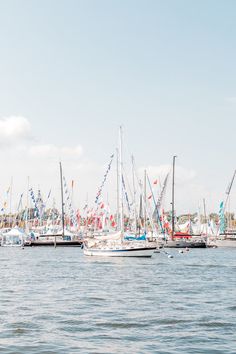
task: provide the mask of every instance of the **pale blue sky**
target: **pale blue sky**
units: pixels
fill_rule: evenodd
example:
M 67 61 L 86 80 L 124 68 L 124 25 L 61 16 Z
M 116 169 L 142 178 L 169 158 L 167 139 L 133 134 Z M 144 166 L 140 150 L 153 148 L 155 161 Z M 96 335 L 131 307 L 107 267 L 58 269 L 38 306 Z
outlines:
M 119 124 L 123 124 L 125 128 L 125 138 L 139 166 L 157 166 L 170 163 L 173 154 L 178 154 L 178 164 L 184 168 L 195 171 L 194 183 L 199 189 L 199 200 L 206 195 L 212 205 L 221 199 L 235 167 L 236 99 L 236 2 L 232 0 L 220 1 L 198 0 L 194 1 L 182 0 L 108 1 L 74 0 L 20 0 L 0 0 L 0 117 L 25 116 L 31 124 L 34 138 L 41 143 L 70 146 L 81 145 L 87 160 L 101 165 L 106 164 L 114 149 Z M 184 201 L 187 210 L 198 204 L 190 199 Z M 22 174 L 27 175 L 22 166 Z M 91 188 L 88 184 L 84 189 Z

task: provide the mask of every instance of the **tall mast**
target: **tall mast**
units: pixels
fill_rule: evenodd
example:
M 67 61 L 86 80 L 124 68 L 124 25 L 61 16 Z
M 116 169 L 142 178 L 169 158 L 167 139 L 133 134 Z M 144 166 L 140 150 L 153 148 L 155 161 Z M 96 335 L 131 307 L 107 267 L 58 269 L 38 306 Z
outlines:
M 142 191 L 143 185 L 142 187 L 142 182 L 140 179 L 139 184 L 140 189 L 139 204 L 139 219 L 138 226 L 139 236 L 140 236 L 142 224 L 143 216 L 143 198 Z
M 174 189 L 175 185 L 175 161 L 177 156 L 175 156 L 177 155 L 173 156 L 173 167 L 172 184 L 172 231 L 171 235 L 173 240 L 175 229 L 175 204 L 174 206 L 175 199 L 175 193 Z
M 119 144 L 120 142 L 119 151 L 119 180 L 120 184 L 119 182 L 120 202 L 120 225 L 121 233 L 125 232 L 124 231 L 124 214 L 123 195 L 123 186 L 122 182 L 123 164 L 123 133 L 122 128 L 120 125 L 119 134 Z
M 12 224 L 13 219 L 12 218 L 12 199 L 13 183 L 13 177 L 11 177 L 10 190 L 10 195 L 9 210 L 9 225 L 10 227 L 14 226 Z
M 206 236 L 208 232 L 208 223 L 206 211 L 206 202 L 204 197 L 203 201 L 204 213 L 204 222 L 206 226 L 205 225 Z
M 61 204 L 62 220 L 62 236 L 64 237 L 65 226 L 64 213 L 64 201 L 63 184 L 62 169 L 62 165 L 60 161 L 59 163 L 60 167 L 60 174 L 61 190 Z
M 27 186 L 26 201 L 26 219 L 25 221 L 27 231 L 28 229 L 29 210 L 29 175 L 27 178 Z
M 147 175 L 146 168 L 144 171 L 144 197 L 143 195 L 144 201 L 144 231 L 146 234 L 147 213 L 147 209 L 146 211 L 147 205 L 147 189 L 146 185 Z
M 132 162 L 132 174 L 133 190 L 133 196 L 134 212 L 134 217 L 135 221 L 134 219 L 135 225 L 134 223 L 135 229 L 134 231 L 136 236 L 137 231 L 137 221 L 136 204 L 136 194 L 135 183 L 134 162 L 134 157 L 132 154 L 131 158 Z
M 117 157 L 117 172 L 116 170 L 117 174 L 117 204 L 116 219 L 117 229 L 121 228 L 120 227 L 120 192 L 119 188 L 120 190 L 119 181 L 120 181 L 119 176 L 119 148 L 116 149 Z
M 231 181 L 227 189 L 226 194 L 227 195 L 224 205 L 224 212 L 225 212 L 227 204 L 230 194 L 233 184 L 236 174 L 236 170 L 235 170 Z

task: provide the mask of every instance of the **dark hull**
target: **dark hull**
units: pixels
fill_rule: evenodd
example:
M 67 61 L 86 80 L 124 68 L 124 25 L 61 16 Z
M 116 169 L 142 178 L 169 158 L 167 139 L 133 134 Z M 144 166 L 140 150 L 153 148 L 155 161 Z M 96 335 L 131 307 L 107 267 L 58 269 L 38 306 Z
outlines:
M 207 247 L 205 242 L 192 243 L 190 242 L 187 244 L 180 244 L 176 243 L 175 245 L 173 244 L 167 244 L 169 243 L 164 244 L 164 247 L 167 248 L 205 248 Z
M 81 246 L 83 242 L 81 241 L 57 241 L 56 243 L 52 241 L 45 242 L 37 241 L 32 241 L 28 243 L 26 243 L 25 242 L 24 247 L 53 247 L 56 245 L 56 247 L 61 247 L 59 246 L 68 247 L 81 247 Z

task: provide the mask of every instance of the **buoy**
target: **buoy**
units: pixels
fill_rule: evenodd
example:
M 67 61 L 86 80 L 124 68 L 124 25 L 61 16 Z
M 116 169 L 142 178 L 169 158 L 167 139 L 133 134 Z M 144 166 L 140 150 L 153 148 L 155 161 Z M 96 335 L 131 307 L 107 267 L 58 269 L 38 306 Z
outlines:
M 183 251 L 184 250 L 179 250 L 179 254 L 180 252 L 182 255 Z
M 168 255 L 168 258 L 173 258 L 173 255 Z
M 190 248 L 186 247 L 186 251 L 189 251 L 189 249 Z

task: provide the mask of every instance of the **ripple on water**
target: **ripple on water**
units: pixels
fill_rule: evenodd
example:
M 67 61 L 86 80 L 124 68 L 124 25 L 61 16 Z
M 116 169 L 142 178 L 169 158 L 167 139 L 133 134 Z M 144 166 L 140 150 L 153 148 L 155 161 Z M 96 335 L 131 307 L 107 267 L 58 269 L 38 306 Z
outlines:
M 107 353 L 111 354 L 115 353 L 202 354 L 235 354 L 235 284 L 234 276 L 236 266 L 235 251 L 212 250 L 206 254 L 205 250 L 193 250 L 182 257 L 176 257 L 171 261 L 162 254 L 156 254 L 149 260 L 133 259 L 96 259 L 85 257 L 80 249 L 28 249 L 24 252 L 0 247 L 0 260 L 1 264 L 0 281 L 0 353 L 9 354 L 24 354 Z

